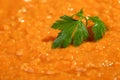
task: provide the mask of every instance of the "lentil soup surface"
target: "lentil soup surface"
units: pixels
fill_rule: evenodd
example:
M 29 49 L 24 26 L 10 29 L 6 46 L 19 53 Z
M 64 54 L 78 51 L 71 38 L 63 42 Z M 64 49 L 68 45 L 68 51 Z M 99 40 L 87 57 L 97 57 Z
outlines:
M 120 0 L 0 0 L 0 80 L 120 80 Z M 52 43 L 58 34 L 59 31 L 57 30 L 52 29 L 51 26 L 59 17 L 65 14 L 70 15 L 71 15 L 79 11 L 82 7 L 84 10 L 85 15 L 89 15 L 93 16 L 96 15 L 98 16 L 104 21 L 108 28 L 108 30 L 102 39 L 97 42 L 88 41 L 77 47 L 73 47 L 71 44 L 69 47 L 61 49 L 62 48 L 55 49 L 51 49 L 51 47 Z

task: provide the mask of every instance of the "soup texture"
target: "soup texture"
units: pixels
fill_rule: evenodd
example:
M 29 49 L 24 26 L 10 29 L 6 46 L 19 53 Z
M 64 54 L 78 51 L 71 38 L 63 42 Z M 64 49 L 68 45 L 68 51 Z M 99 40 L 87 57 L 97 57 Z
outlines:
M 0 80 L 120 80 L 120 0 L 0 0 Z M 98 16 L 103 20 L 106 25 L 108 29 L 108 30 L 101 40 L 97 41 L 98 42 L 91 41 L 87 41 L 77 47 L 75 47 L 72 45 L 66 48 L 62 48 L 52 49 L 51 47 L 53 42 L 56 38 L 59 32 L 59 30 L 55 30 L 51 28 L 51 25 L 63 15 L 71 15 L 79 11 L 82 7 L 86 16 Z

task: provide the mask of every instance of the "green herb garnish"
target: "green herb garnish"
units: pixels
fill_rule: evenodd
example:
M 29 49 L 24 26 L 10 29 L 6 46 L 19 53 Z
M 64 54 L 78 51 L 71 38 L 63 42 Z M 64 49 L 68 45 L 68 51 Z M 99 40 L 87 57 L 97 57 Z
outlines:
M 92 32 L 94 33 L 94 39 L 97 41 L 102 38 L 103 34 L 105 34 L 105 33 L 107 29 L 103 21 L 101 20 L 100 19 L 100 18 L 96 16 L 91 17 L 87 16 L 89 17 L 85 17 L 83 14 L 83 10 L 81 9 L 78 13 L 71 16 L 69 16 L 65 15 L 60 17 L 60 20 L 57 20 L 52 26 L 52 28 L 61 30 L 61 32 L 60 32 L 55 40 L 52 45 L 52 48 L 57 48 L 62 47 L 64 48 L 68 46 L 72 43 L 75 46 L 79 46 L 82 42 L 83 44 L 83 41 L 87 40 L 89 36 L 88 29 L 87 31 L 88 22 L 89 20 L 93 22 L 94 24 L 92 28 Z M 73 18 L 75 17 L 79 18 L 77 19 Z

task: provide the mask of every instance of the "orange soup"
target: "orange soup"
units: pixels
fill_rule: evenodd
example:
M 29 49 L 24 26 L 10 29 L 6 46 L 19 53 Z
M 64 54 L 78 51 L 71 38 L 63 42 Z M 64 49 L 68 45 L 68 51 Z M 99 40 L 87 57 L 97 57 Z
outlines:
M 0 80 L 120 80 L 120 0 L 0 0 Z M 71 15 L 79 11 L 82 7 L 86 16 L 98 16 L 103 20 L 106 25 L 108 29 L 108 30 L 101 40 L 97 41 L 98 42 L 88 41 L 84 42 L 84 43 L 77 47 L 75 47 L 72 45 L 66 48 L 62 48 L 52 49 L 51 47 L 54 40 L 57 36 L 59 32 L 58 30 L 51 29 L 51 25 L 61 16 L 65 14 L 67 15 Z

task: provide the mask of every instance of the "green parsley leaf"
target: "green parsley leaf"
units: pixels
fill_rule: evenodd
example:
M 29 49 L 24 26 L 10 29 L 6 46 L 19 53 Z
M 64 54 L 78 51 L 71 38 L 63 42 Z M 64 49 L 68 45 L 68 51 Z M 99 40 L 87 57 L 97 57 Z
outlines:
M 65 15 L 61 17 L 60 16 L 61 20 L 55 21 L 57 22 L 53 24 L 52 28 L 62 30 L 59 34 L 57 38 L 53 43 L 52 48 L 64 47 L 62 48 L 64 48 L 71 44 L 72 40 L 73 35 L 74 36 L 73 40 L 73 44 L 76 46 L 79 46 L 82 42 L 88 38 L 88 32 L 83 23 L 82 22 L 82 21 L 75 20 L 68 16 Z
M 79 21 L 77 25 L 77 26 L 73 39 L 73 45 L 75 46 L 79 46 L 82 42 L 88 38 L 88 34 L 89 35 L 87 30 L 85 26 L 82 22 L 83 21 Z
M 78 46 L 86 40 L 88 39 L 89 35 L 87 28 L 88 20 L 90 20 L 94 22 L 94 26 L 93 26 L 92 30 L 94 34 L 94 37 L 96 41 L 102 38 L 103 34 L 105 34 L 105 33 L 107 29 L 105 25 L 102 21 L 103 20 L 98 19 L 100 18 L 96 16 L 92 17 L 85 17 L 83 14 L 83 10 L 82 8 L 79 12 L 71 16 L 69 16 L 65 15 L 60 17 L 60 20 L 57 20 L 52 26 L 52 28 L 56 29 L 61 30 L 61 31 L 55 40 L 52 45 L 52 48 L 58 48 L 62 47 L 65 48 L 71 44 L 72 42 L 74 46 Z M 77 20 L 72 17 L 76 16 L 80 18 Z M 83 20 L 87 22 L 85 24 L 83 21 Z
M 99 19 L 99 17 L 95 16 L 91 17 L 90 16 L 90 21 L 91 19 L 94 23 L 94 27 L 93 25 L 92 30 L 93 31 L 95 40 L 97 41 L 102 38 L 102 37 L 105 33 L 107 30 L 106 26 L 105 25 L 102 20 Z
M 72 38 L 72 34 L 74 31 L 75 27 L 77 23 L 74 19 L 72 22 L 66 22 L 65 25 L 62 26 L 65 26 L 63 30 L 62 28 L 62 30 L 59 34 L 57 38 L 53 43 L 52 48 L 56 48 L 61 47 L 65 48 L 66 47 L 70 44 L 71 44 Z M 59 27 L 58 25 L 58 29 L 61 29 L 59 28 L 62 24 L 61 23 Z M 66 26 L 66 24 L 67 24 L 67 25 Z

